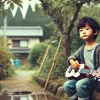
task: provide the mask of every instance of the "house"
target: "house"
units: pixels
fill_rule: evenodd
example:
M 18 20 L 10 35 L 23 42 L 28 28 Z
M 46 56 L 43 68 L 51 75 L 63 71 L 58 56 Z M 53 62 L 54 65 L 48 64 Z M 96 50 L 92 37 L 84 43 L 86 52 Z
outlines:
M 35 45 L 40 43 L 40 37 L 44 36 L 43 35 L 43 31 L 41 26 L 32 27 L 24 26 L 26 27 L 20 26 L 8 26 L 6 29 L 7 44 L 6 42 L 7 46 L 12 53 L 16 55 L 16 59 L 17 57 L 20 61 L 21 59 L 21 65 L 23 65 L 27 63 L 28 63 L 27 59 L 30 48 L 34 46 Z M 4 29 L 5 28 L 1 27 L 1 31 L 0 34 L 4 35 Z

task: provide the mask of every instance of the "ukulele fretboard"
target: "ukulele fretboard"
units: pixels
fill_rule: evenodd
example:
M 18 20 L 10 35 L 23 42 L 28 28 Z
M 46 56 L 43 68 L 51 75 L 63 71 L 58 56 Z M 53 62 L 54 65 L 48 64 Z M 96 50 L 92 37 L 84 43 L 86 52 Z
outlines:
M 83 69 L 83 67 L 80 71 L 80 73 L 86 74 L 90 74 L 92 70 L 90 69 Z

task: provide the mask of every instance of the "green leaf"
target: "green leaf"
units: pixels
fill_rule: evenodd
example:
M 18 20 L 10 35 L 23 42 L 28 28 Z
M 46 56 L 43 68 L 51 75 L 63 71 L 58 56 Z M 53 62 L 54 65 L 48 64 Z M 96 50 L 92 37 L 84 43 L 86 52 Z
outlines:
M 20 2 L 16 2 L 16 4 L 22 8 L 23 8 L 22 4 Z
M 13 2 L 17 4 L 18 3 L 23 3 L 22 0 L 16 0 Z
M 14 8 L 14 4 L 12 3 L 10 3 L 10 7 L 13 11 Z
M 22 0 L 18 0 L 18 2 L 23 3 Z

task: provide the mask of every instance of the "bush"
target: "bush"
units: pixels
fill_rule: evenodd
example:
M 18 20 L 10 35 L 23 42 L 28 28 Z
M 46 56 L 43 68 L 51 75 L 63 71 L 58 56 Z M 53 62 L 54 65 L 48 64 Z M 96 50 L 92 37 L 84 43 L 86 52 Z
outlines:
M 12 55 L 8 50 L 2 47 L 0 47 L 0 64 L 3 64 L 4 68 L 5 69 L 6 69 L 11 66 L 10 61 L 10 59 Z
M 39 63 L 37 61 L 41 54 L 41 58 L 42 56 L 45 52 L 47 48 L 48 45 L 45 43 L 41 43 L 36 45 L 30 50 L 28 57 L 28 59 L 32 65 L 35 65 Z
M 28 59 L 29 60 L 31 64 L 36 65 L 34 66 L 40 65 L 46 52 L 48 45 L 47 43 L 42 43 L 44 42 L 41 43 L 37 45 L 32 48 L 29 54 Z M 52 46 L 50 46 L 49 53 L 48 54 L 49 58 L 51 58 L 53 53 L 55 50 L 56 49 Z
M 51 68 L 53 62 L 54 62 L 54 66 L 53 70 L 51 74 L 51 77 L 49 78 L 54 79 L 64 78 L 65 76 L 65 74 L 67 67 L 68 66 L 66 62 L 66 58 L 64 54 L 63 47 L 64 46 L 61 46 L 59 51 L 55 60 L 54 59 L 54 55 L 56 51 L 57 48 L 54 49 L 56 50 L 52 50 L 52 47 L 51 50 L 52 51 L 54 52 L 52 53 L 49 52 L 49 53 L 46 59 L 43 67 L 39 76 L 43 78 L 47 79 L 48 74 Z M 50 54 L 50 57 L 49 55 Z
M 12 53 L 8 51 L 10 50 L 6 49 L 8 48 L 4 48 L 4 42 L 3 37 L 0 37 L 0 64 L 4 65 L 3 66 L 3 70 L 7 70 L 6 71 L 11 67 L 11 64 L 10 60 L 12 57 Z
M 11 76 L 15 74 L 14 70 L 15 70 L 14 66 L 12 66 L 8 68 L 7 71 L 7 76 Z

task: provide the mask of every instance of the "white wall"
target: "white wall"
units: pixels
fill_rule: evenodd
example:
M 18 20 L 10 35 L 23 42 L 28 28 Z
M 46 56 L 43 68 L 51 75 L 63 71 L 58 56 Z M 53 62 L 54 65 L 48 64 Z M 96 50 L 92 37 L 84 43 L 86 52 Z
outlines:
M 37 44 L 41 43 L 40 42 L 39 38 L 36 38 L 32 39 L 34 38 L 30 38 L 28 44 L 28 48 L 30 48 Z

